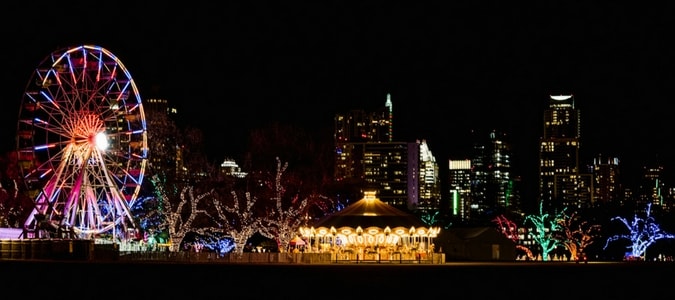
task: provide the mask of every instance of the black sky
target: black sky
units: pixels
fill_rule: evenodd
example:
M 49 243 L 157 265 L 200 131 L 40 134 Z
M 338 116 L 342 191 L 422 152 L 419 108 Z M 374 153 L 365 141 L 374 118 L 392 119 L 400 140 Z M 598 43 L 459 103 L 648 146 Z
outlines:
M 0 20 L 2 95 L 4 102 L 0 127 L 2 151 L 11 150 L 22 92 L 34 68 L 50 53 L 59 48 L 93 43 L 109 50 L 120 59 L 133 76 L 143 98 L 165 98 L 177 107 L 185 123 L 204 129 L 212 157 L 217 160 L 241 150 L 249 129 L 275 120 L 313 128 L 332 128 L 334 114 L 354 109 L 374 109 L 384 104 L 387 92 L 392 94 L 395 120 L 394 137 L 402 142 L 425 138 L 443 169 L 448 159 L 464 158 L 470 129 L 499 129 L 511 135 L 515 153 L 514 164 L 526 177 L 537 172 L 537 139 L 541 136 L 543 111 L 551 94 L 574 94 L 582 116 L 582 156 L 584 165 L 599 154 L 619 157 L 627 168 L 636 169 L 658 157 L 667 169 L 675 167 L 671 140 L 674 69 L 675 10 L 668 3 L 642 7 L 628 4 L 549 2 L 533 6 L 502 1 L 440 1 L 429 4 L 394 1 L 271 3 L 260 2 L 159 5 L 141 4 L 98 4 L 90 1 L 77 4 L 35 4 L 7 5 Z

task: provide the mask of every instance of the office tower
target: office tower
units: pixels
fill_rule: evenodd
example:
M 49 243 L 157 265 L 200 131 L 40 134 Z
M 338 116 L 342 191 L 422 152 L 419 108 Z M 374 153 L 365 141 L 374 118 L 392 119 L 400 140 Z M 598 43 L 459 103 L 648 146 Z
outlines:
M 664 213 L 670 213 L 674 211 L 675 211 L 675 197 L 674 199 L 675 193 L 675 187 L 670 186 L 667 190 L 665 197 L 663 209 Z
M 540 201 L 542 201 L 545 209 L 558 211 L 565 208 L 575 209 L 590 206 L 593 190 L 592 174 L 580 174 L 579 165 L 580 137 L 580 112 L 575 106 L 573 95 L 561 95 L 559 96 L 550 96 L 549 106 L 544 112 L 544 134 L 540 140 L 539 183 Z
M 148 130 L 148 149 L 149 147 L 148 163 L 149 169 L 152 174 L 163 175 L 170 179 L 175 179 L 178 175 L 180 160 L 180 155 L 177 138 L 178 129 L 175 123 L 175 119 L 177 112 L 176 108 L 171 107 L 166 99 L 145 99 L 143 104 Z
M 377 191 L 378 198 L 384 202 L 403 210 L 409 210 L 408 199 L 408 195 L 409 183 L 408 179 L 409 157 L 409 143 L 403 142 L 383 142 L 379 143 L 359 143 L 361 150 L 357 152 L 364 152 L 363 160 L 364 172 L 361 177 L 365 180 L 365 185 L 366 189 Z M 415 147 L 412 147 L 414 152 Z
M 449 160 L 448 187 L 449 196 L 450 216 L 453 222 L 462 223 L 467 223 L 470 218 L 471 192 L 471 168 L 472 162 L 468 158 L 463 160 Z
M 363 110 L 353 110 L 346 114 L 337 114 L 335 118 L 335 168 L 334 179 L 336 183 L 376 190 L 380 200 L 401 209 L 410 211 L 418 209 L 429 210 L 438 209 L 440 198 L 440 187 L 437 162 L 425 141 L 405 142 L 393 141 L 393 115 L 391 95 L 387 94 L 384 106 L 370 113 Z
M 635 212 L 641 214 L 646 214 L 647 204 L 651 204 L 651 209 L 660 211 L 663 207 L 665 203 L 664 194 L 667 190 L 663 181 L 663 167 L 659 165 L 654 165 L 656 166 L 643 167 L 643 172 L 639 187 L 638 188 L 638 195 L 635 196 L 636 202 Z
M 425 140 L 418 141 L 409 144 L 409 158 L 408 175 L 409 179 L 408 200 L 410 210 L 416 210 L 421 213 L 428 213 L 438 211 L 440 207 L 441 193 L 439 171 L 439 167 L 433 154 Z
M 335 143 L 335 168 L 334 179 L 337 181 L 342 181 L 349 178 L 362 178 L 364 172 L 363 161 L 364 153 L 362 152 L 364 148 L 356 145 L 363 143 L 393 142 L 393 113 L 391 97 L 388 93 L 387 98 L 384 106 L 372 112 L 367 112 L 361 109 L 353 110 L 346 114 L 337 114 L 335 118 L 335 131 L 334 135 Z
M 595 191 L 594 193 L 593 206 L 606 206 L 610 205 L 615 206 L 619 206 L 622 195 L 620 180 L 620 176 L 619 159 L 615 157 L 611 158 L 603 158 L 600 156 L 593 160 L 593 163 L 591 173 L 593 174 Z
M 388 94 L 384 106 L 370 112 L 360 109 L 355 109 L 346 114 L 337 114 L 335 118 L 335 140 L 340 143 L 357 142 L 393 142 L 393 107 L 390 93 Z
M 515 198 L 513 194 L 513 182 L 511 172 L 511 148 L 507 137 L 504 133 L 493 130 L 488 133 L 483 132 L 473 131 L 473 153 L 471 158 L 472 166 L 471 179 L 472 183 L 471 190 L 472 195 L 471 212 L 471 219 L 476 220 L 483 219 L 483 223 L 489 223 L 496 216 L 503 213 L 507 210 L 519 211 L 512 201 Z

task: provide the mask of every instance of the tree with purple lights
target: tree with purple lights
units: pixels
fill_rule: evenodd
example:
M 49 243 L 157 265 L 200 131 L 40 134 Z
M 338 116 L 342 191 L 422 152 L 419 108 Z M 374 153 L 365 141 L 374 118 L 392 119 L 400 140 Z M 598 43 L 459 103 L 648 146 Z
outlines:
M 648 247 L 660 239 L 671 239 L 675 238 L 675 235 L 663 232 L 655 221 L 651 214 L 651 202 L 647 206 L 646 218 L 644 219 L 638 218 L 636 214 L 631 222 L 630 222 L 624 218 L 618 216 L 611 219 L 612 220 L 618 220 L 622 222 L 630 232 L 627 234 L 615 235 L 608 238 L 603 249 L 606 249 L 610 242 L 613 242 L 619 240 L 627 240 L 631 243 L 626 247 L 631 251 L 626 254 L 632 257 L 645 259 L 644 256 Z
M 527 215 L 525 218 L 525 222 L 531 222 L 535 227 L 533 231 L 528 232 L 529 235 L 541 248 L 542 261 L 547 261 L 550 252 L 554 250 L 558 246 L 563 244 L 559 237 L 560 225 L 560 220 L 564 218 L 564 210 L 556 215 L 552 215 L 543 212 L 543 201 L 540 204 L 540 211 L 538 215 Z

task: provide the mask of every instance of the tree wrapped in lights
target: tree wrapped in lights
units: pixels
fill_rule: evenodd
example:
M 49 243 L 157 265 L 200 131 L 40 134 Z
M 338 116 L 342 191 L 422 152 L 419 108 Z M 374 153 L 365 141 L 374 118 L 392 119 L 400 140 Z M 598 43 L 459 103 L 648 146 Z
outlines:
M 221 205 L 220 201 L 215 200 L 216 208 L 222 219 L 226 219 L 226 231 L 233 240 L 235 245 L 235 252 L 242 254 L 247 241 L 254 234 L 260 230 L 260 219 L 256 218 L 252 209 L 258 199 L 249 192 L 244 192 L 244 205 L 240 205 L 240 200 L 236 191 L 231 191 L 232 199 L 232 205 Z M 232 216 L 228 218 L 222 213 L 221 206 Z
M 520 243 L 520 237 L 518 233 L 518 228 L 515 222 L 514 222 L 503 215 L 499 215 L 492 221 L 497 224 L 497 229 L 508 238 L 515 242 L 517 249 L 525 253 L 526 256 L 530 259 L 535 259 L 530 249 Z
M 169 196 L 166 190 L 166 185 L 161 183 L 157 176 L 153 176 L 151 179 L 155 187 L 158 198 L 162 202 L 165 216 L 163 225 L 159 228 L 167 231 L 171 242 L 170 247 L 170 251 L 178 251 L 184 238 L 187 233 L 192 232 L 203 234 L 208 231 L 215 232 L 223 232 L 222 226 L 206 227 L 195 226 L 194 222 L 200 215 L 219 223 L 217 219 L 209 214 L 206 210 L 199 208 L 200 202 L 205 199 L 213 199 L 213 190 L 197 195 L 194 194 L 194 188 L 191 186 L 182 187 L 178 196 L 179 200 L 174 209 Z
M 134 204 L 130 209 L 133 216 L 143 233 L 143 240 L 149 244 L 147 245 L 155 245 L 159 243 L 168 243 L 168 233 L 159 229 L 164 226 L 165 220 L 163 209 L 160 204 L 161 200 L 158 196 L 153 195 L 151 196 L 139 196 Z
M 572 214 L 569 216 L 565 215 L 562 219 L 559 219 L 559 224 L 564 234 L 565 240 L 561 242 L 569 250 L 571 259 L 575 260 L 579 260 L 581 256 L 585 253 L 585 249 L 594 242 L 599 235 L 601 229 L 601 225 L 595 225 L 591 224 L 586 221 L 580 220 L 576 214 Z
M 630 241 L 630 245 L 626 248 L 630 250 L 629 255 L 636 258 L 640 257 L 644 259 L 647 248 L 660 239 L 671 239 L 675 238 L 675 235 L 663 232 L 655 220 L 651 215 L 651 202 L 647 206 L 646 218 L 644 219 L 639 218 L 635 214 L 633 221 L 629 222 L 624 218 L 618 216 L 611 219 L 612 221 L 617 220 L 622 222 L 630 232 L 627 234 L 615 235 L 608 238 L 603 249 L 606 249 L 609 243 L 619 240 L 626 240 Z
M 277 156 L 276 161 L 277 163 L 274 181 L 267 186 L 274 191 L 270 199 L 274 205 L 266 210 L 265 217 L 261 220 L 262 225 L 259 232 L 264 236 L 275 240 L 279 249 L 287 249 L 291 241 L 298 233 L 299 227 L 307 220 L 301 216 L 307 213 L 307 208 L 311 198 L 312 202 L 325 203 L 327 198 L 319 195 L 313 196 L 300 200 L 300 196 L 298 193 L 288 196 L 286 187 L 283 183 L 283 176 L 288 166 L 287 162 L 282 164 L 281 160 Z M 287 197 L 291 198 L 287 205 L 284 205 L 284 199 Z M 321 208 L 322 204 L 316 205 Z
M 543 212 L 543 202 L 540 202 L 539 215 L 527 215 L 525 218 L 525 222 L 531 222 L 534 226 L 534 232 L 530 231 L 528 234 L 541 248 L 542 253 L 541 253 L 543 261 L 547 261 L 550 252 L 554 250 L 558 246 L 562 244 L 558 234 L 560 227 L 560 220 L 564 218 L 564 210 L 556 215 L 552 215 Z

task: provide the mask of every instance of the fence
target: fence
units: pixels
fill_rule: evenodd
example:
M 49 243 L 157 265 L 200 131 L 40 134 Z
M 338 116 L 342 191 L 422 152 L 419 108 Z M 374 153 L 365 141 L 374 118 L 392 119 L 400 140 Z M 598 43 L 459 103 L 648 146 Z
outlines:
M 14 260 L 18 259 L 35 260 L 50 260 L 119 261 L 201 263 L 247 263 L 320 264 L 358 263 L 439 264 L 445 263 L 445 253 L 424 253 L 415 255 L 409 254 L 393 253 L 389 255 L 384 255 L 377 253 L 358 254 L 354 253 L 327 253 L 259 252 L 228 253 L 221 255 L 211 252 L 196 252 L 182 251 L 178 252 L 162 251 L 120 251 L 119 244 L 98 244 L 91 240 L 67 239 L 5 239 L 0 241 L 0 260 Z
M 89 260 L 94 258 L 94 242 L 90 240 L 64 239 L 5 239 L 0 241 L 0 259 L 34 259 L 38 260 L 42 259 L 63 260 Z
M 445 263 L 445 257 L 443 253 L 435 253 L 425 256 L 415 256 L 411 257 L 397 256 L 384 258 L 379 256 L 366 256 L 362 258 L 358 256 L 341 256 L 330 253 L 297 253 L 287 252 L 281 253 L 275 252 L 257 253 L 259 252 L 227 253 L 221 256 L 215 253 L 205 252 L 121 252 L 119 258 L 122 261 L 154 261 L 175 262 L 198 263 L 276 263 L 299 264 L 319 264 L 360 263 L 417 264 L 441 264 Z

